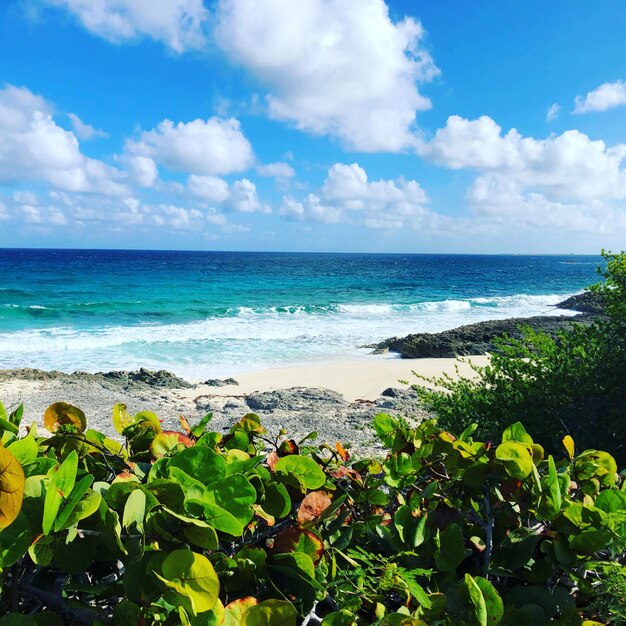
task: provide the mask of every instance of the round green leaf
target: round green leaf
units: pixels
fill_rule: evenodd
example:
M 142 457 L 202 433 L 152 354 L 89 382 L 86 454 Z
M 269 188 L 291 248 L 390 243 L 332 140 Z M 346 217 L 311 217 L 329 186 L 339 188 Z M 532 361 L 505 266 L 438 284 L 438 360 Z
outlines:
M 437 549 L 434 554 L 435 563 L 438 569 L 443 572 L 451 572 L 455 570 L 465 558 L 465 553 L 463 531 L 459 525 L 452 523 L 447 526 L 442 532 L 438 532 L 435 538 Z
M 294 476 L 300 485 L 307 489 L 316 490 L 325 483 L 326 479 L 325 473 L 317 463 L 312 459 L 296 455 L 291 455 L 279 459 L 275 466 L 275 471 L 282 474 Z
M 211 487 L 207 494 L 209 496 L 213 495 L 216 504 L 230 513 L 243 525 L 247 524 L 253 517 L 253 512 L 252 505 L 256 503 L 257 494 L 255 489 L 248 479 L 241 474 L 235 474 L 219 481 Z
M 226 464 L 223 457 L 209 448 L 202 446 L 194 446 L 183 450 L 175 454 L 169 461 L 167 467 L 176 467 L 180 469 L 188 475 L 206 485 L 223 478 L 226 471 Z
M 531 473 L 533 465 L 532 457 L 528 449 L 525 445 L 512 441 L 505 441 L 496 448 L 496 458 L 504 464 L 506 471 L 510 476 L 520 479 L 525 479 Z
M 242 616 L 241 626 L 296 626 L 297 613 L 293 604 L 289 602 L 281 600 L 267 600 L 249 608 Z
M 595 502 L 595 506 L 607 513 L 613 513 L 619 511 L 626 510 L 626 492 L 615 489 L 607 489 L 599 494 Z
M 211 610 L 217 602 L 220 588 L 218 577 L 210 561 L 204 556 L 185 549 L 179 549 L 172 552 L 166 557 L 162 564 L 162 576 L 158 577 L 179 595 L 188 599 L 195 613 L 200 613 Z
M 264 510 L 271 515 L 277 518 L 282 518 L 288 515 L 291 509 L 291 499 L 285 486 L 280 483 L 270 483 L 265 486 L 265 491 L 264 498 L 261 504 Z
M 7 569 L 16 563 L 21 557 L 25 555 L 31 543 L 33 534 L 27 516 L 21 511 L 16 519 L 7 527 L 0 532 L 0 565 L 3 569 Z

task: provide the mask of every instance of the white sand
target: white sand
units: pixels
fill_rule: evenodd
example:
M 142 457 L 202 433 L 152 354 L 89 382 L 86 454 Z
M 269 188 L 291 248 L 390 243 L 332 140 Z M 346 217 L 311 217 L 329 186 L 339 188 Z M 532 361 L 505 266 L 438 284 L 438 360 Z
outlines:
M 243 396 L 254 392 L 284 389 L 295 387 L 326 388 L 342 394 L 346 400 L 351 402 L 358 399 L 375 400 L 380 396 L 382 391 L 389 387 L 406 388 L 399 380 L 407 380 L 411 384 L 418 381 L 412 371 L 429 378 L 439 376 L 445 373 L 457 377 L 455 366 L 458 366 L 460 376 L 469 378 L 475 375 L 467 361 L 483 367 L 488 363 L 489 356 L 472 356 L 461 360 L 449 358 L 406 359 L 384 358 L 376 358 L 342 362 L 292 367 L 268 369 L 241 374 L 234 377 L 240 384 L 221 387 L 201 385 L 181 393 L 182 396 L 196 397 L 199 393 L 214 396 Z

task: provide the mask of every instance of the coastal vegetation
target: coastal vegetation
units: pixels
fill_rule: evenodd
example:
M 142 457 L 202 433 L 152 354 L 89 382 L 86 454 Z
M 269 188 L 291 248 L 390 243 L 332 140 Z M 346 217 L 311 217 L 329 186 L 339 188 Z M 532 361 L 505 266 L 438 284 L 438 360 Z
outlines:
M 0 626 L 54 626 L 59 624 L 295 626 L 299 624 L 339 626 L 550 624 L 589 625 L 626 620 L 626 479 L 609 452 L 581 448 L 567 435 L 552 456 L 518 423 L 509 424 L 495 441 L 478 440 L 476 424 L 455 435 L 428 419 L 417 425 L 380 413 L 373 426 L 387 453 L 383 459 L 352 459 L 341 443 L 316 445 L 314 433 L 296 442 L 285 433 L 270 439 L 256 414 L 247 414 L 224 434 L 210 431 L 210 414 L 193 426 L 181 416 L 181 431 L 163 431 L 156 414 L 145 411 L 132 416 L 121 403 L 113 407 L 112 420 L 123 444 L 89 428 L 81 409 L 59 401 L 48 408 L 43 419 L 51 437 L 40 437 L 35 424 L 19 437 L 23 408 L 8 414 L 0 408 L 0 558 L 1 567 Z
M 444 428 L 459 432 L 474 422 L 479 424 L 478 435 L 485 438 L 495 438 L 504 426 L 514 421 L 523 421 L 531 434 L 543 442 L 551 452 L 558 450 L 562 437 L 570 434 L 582 448 L 595 447 L 610 450 L 622 465 L 626 462 L 626 254 L 603 253 L 607 265 L 600 271 L 605 280 L 589 288 L 603 304 L 603 313 L 578 324 L 575 317 L 568 328 L 563 328 L 550 335 L 528 328 L 521 328 L 517 337 L 505 336 L 493 340 L 495 345 L 490 363 L 487 367 L 472 366 L 478 375 L 475 379 L 433 378 L 440 390 L 420 389 L 423 402 L 436 414 Z

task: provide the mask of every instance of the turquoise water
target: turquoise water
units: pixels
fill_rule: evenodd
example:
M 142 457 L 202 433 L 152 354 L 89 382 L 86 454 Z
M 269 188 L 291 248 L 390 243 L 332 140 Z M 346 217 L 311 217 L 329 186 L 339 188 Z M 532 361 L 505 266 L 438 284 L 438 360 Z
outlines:
M 0 250 L 0 368 L 35 367 L 47 369 L 99 371 L 114 369 L 165 368 L 193 379 L 230 375 L 265 367 L 365 357 L 369 351 L 358 346 L 409 332 L 437 331 L 480 320 L 553 313 L 553 304 L 595 282 L 601 257 L 329 254 L 41 250 Z

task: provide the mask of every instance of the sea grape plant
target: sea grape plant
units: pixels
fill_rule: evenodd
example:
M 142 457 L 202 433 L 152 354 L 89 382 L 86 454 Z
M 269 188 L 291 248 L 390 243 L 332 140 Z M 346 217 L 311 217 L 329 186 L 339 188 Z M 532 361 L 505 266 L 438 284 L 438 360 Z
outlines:
M 0 506 L 1 626 L 78 624 L 228 626 L 286 626 L 433 625 L 598 624 L 626 620 L 626 481 L 609 452 L 576 449 L 574 440 L 565 437 L 559 459 L 546 454 L 518 422 L 508 427 L 497 442 L 474 440 L 475 425 L 456 436 L 429 420 L 416 425 L 381 413 L 372 424 L 386 452 L 377 459 L 352 459 L 342 444 L 307 447 L 283 434 L 270 439 L 257 416 L 249 413 L 224 433 L 209 431 L 210 414 L 193 426 L 181 417 L 181 431 L 163 431 L 157 415 L 145 411 L 132 416 L 121 403 L 113 408 L 113 423 L 120 441 L 88 428 L 82 410 L 57 402 L 45 411 L 44 422 L 51 436 L 40 436 L 35 425 L 21 431 L 22 407 L 8 415 L 0 408 Z

